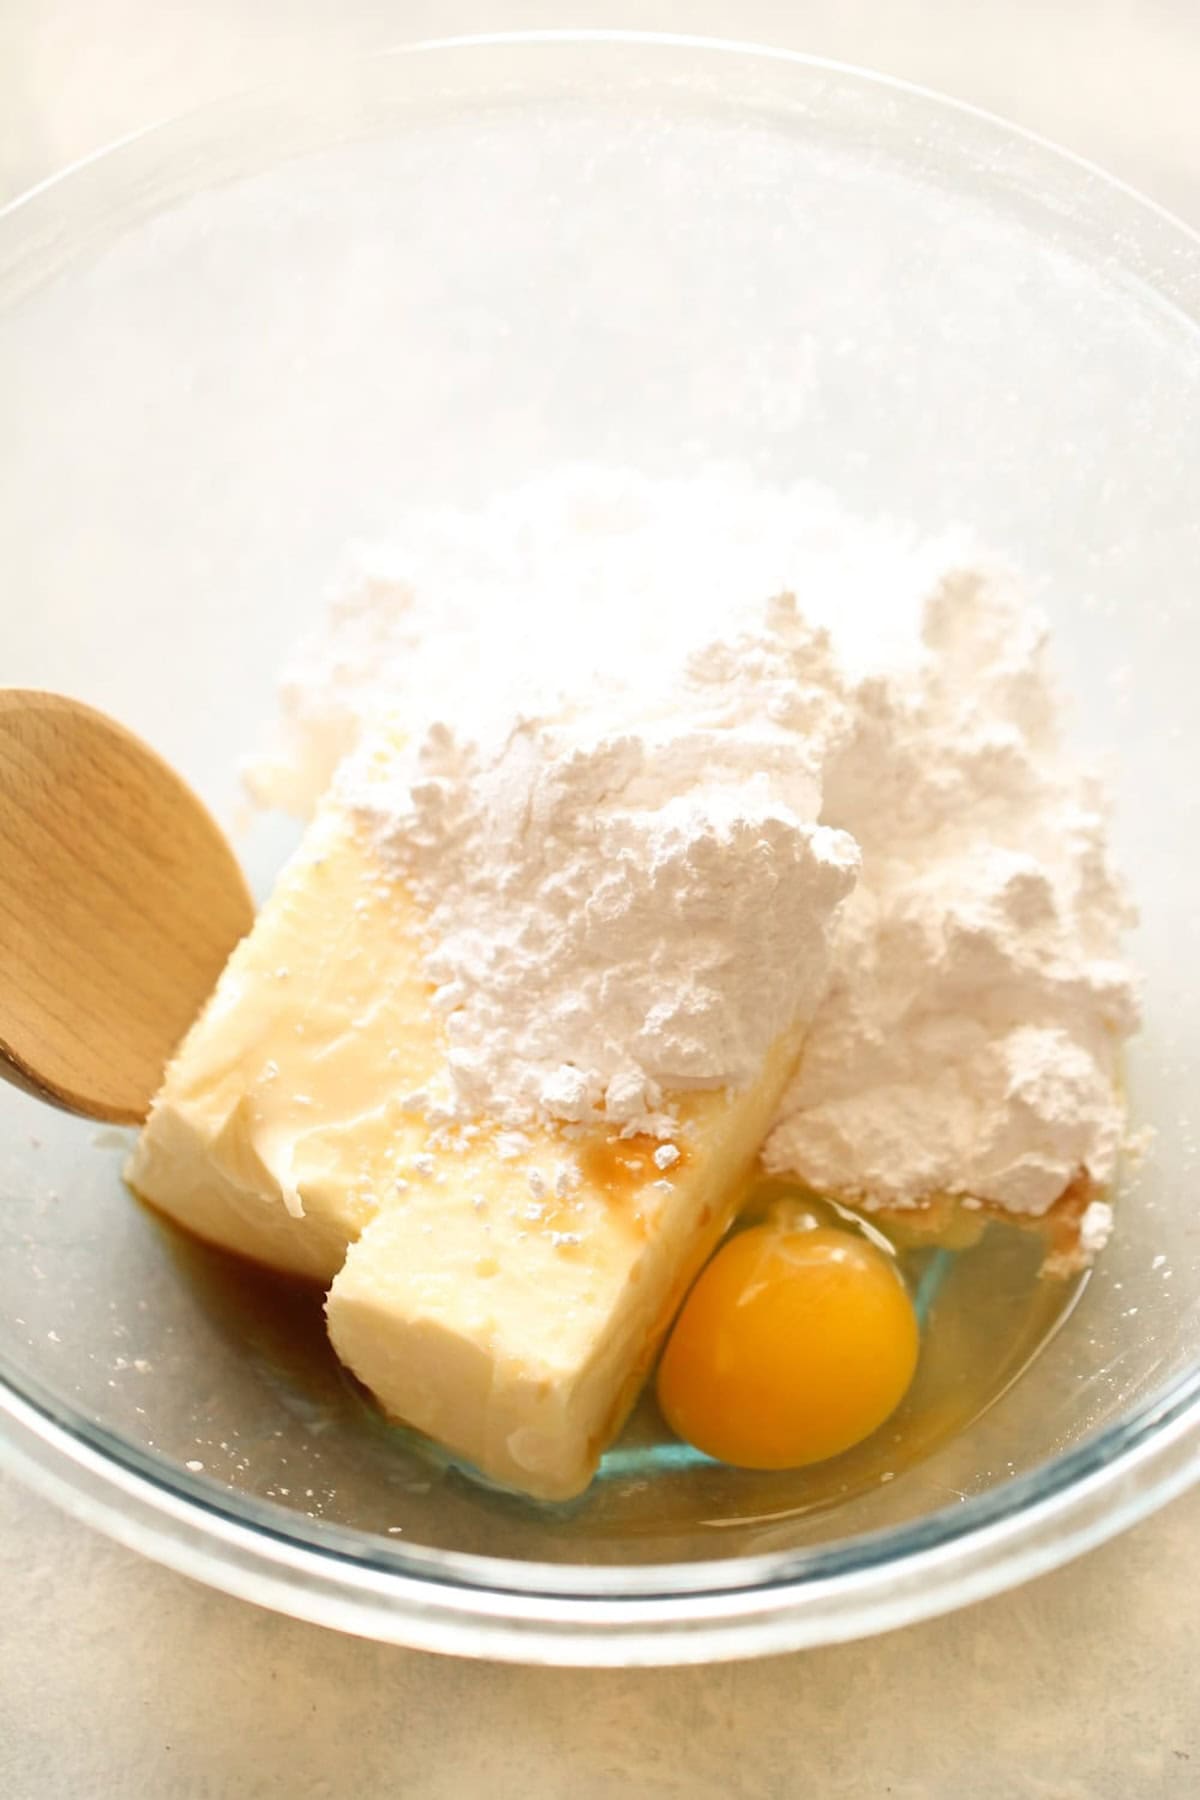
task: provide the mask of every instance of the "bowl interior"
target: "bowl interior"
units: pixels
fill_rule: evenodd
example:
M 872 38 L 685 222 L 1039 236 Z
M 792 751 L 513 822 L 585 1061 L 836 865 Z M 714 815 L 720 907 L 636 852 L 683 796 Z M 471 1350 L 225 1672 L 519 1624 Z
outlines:
M 816 479 L 857 508 L 935 532 L 960 521 L 1024 569 L 1055 623 L 1080 741 L 1112 759 L 1120 852 L 1143 912 L 1135 951 L 1146 977 L 1146 1026 L 1128 1069 L 1134 1118 L 1155 1135 L 1121 1195 L 1119 1232 L 1071 1320 L 1030 1371 L 976 1424 L 895 1481 L 879 1482 L 841 1507 L 812 1509 L 797 1478 L 667 1466 L 650 1483 L 617 1465 L 586 1503 L 552 1515 L 489 1495 L 431 1467 L 378 1421 L 321 1345 L 318 1298 L 280 1292 L 167 1231 L 132 1202 L 119 1181 L 125 1139 L 0 1089 L 0 1370 L 19 1391 L 169 1487 L 301 1539 L 344 1525 L 369 1559 L 421 1546 L 546 1562 L 622 1565 L 719 1558 L 842 1540 L 959 1504 L 1111 1427 L 1194 1363 L 1200 1332 L 1196 1071 L 1200 1046 L 1200 873 L 1197 800 L 1200 537 L 1193 483 L 1200 456 L 1200 359 L 1194 254 L 1179 230 L 1084 169 L 987 121 L 832 68 L 661 47 L 544 45 L 440 51 L 365 64 L 303 101 L 282 94 L 213 110 L 111 154 L 0 218 L 0 560 L 5 590 L 3 680 L 73 691 L 123 717 L 177 764 L 228 821 L 237 814 L 237 760 L 268 717 L 280 654 L 312 617 L 347 539 L 390 537 L 402 507 L 443 498 L 469 503 L 540 469 L 578 458 L 672 474 L 726 460 L 776 480 Z M 239 840 L 260 891 L 291 840 L 288 828 L 259 820 Z

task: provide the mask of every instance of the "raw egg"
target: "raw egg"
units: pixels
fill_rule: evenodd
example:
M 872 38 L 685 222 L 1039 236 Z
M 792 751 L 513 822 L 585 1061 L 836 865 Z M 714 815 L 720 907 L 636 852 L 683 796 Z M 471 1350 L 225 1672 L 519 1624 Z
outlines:
M 919 1352 L 919 1328 L 907 1287 L 885 1253 L 851 1232 L 830 1228 L 791 1229 L 768 1223 L 738 1232 L 720 1248 L 694 1284 L 677 1319 L 658 1368 L 657 1396 L 666 1421 L 678 1436 L 720 1461 L 752 1469 L 782 1469 L 817 1462 L 841 1453 L 873 1433 L 896 1408 L 911 1383 Z

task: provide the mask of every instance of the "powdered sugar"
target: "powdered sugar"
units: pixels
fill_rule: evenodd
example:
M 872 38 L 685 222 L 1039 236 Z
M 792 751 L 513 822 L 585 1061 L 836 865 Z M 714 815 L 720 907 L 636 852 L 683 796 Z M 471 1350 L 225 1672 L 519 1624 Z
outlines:
M 961 532 L 926 541 L 896 526 L 850 518 L 827 491 L 805 483 L 783 492 L 759 486 L 742 472 L 723 470 L 685 480 L 647 479 L 627 471 L 581 467 L 548 474 L 470 514 L 448 507 L 401 515 L 388 545 L 352 545 L 331 588 L 325 622 L 295 648 L 281 675 L 279 719 L 268 741 L 246 765 L 247 783 L 259 801 L 306 817 L 342 759 L 379 720 L 397 708 L 414 734 L 438 718 L 476 721 L 522 708 L 532 712 L 605 678 L 651 698 L 689 651 L 736 628 L 743 612 L 790 588 L 809 623 L 836 630 L 839 659 L 852 676 L 893 666 L 914 651 L 921 600 L 944 567 L 967 549 Z
M 383 860 L 405 877 L 427 920 L 427 969 L 446 1023 L 450 1106 L 455 1117 L 488 1116 L 511 1128 L 538 1116 L 575 1126 L 597 1116 L 666 1138 L 674 1127 L 662 1095 L 698 1088 L 738 1087 L 752 1080 L 774 1040 L 812 1016 L 826 986 L 832 916 L 856 878 L 858 855 L 850 839 L 818 823 L 823 761 L 848 728 L 848 714 L 826 640 L 800 620 L 793 600 L 778 599 L 744 633 L 693 653 L 672 678 L 662 669 L 654 697 L 608 682 L 548 713 L 518 714 L 486 733 L 435 721 L 414 744 L 395 747 L 385 768 L 373 741 L 339 778 L 339 798 L 367 817 Z
M 1119 951 L 1130 908 L 1108 865 L 1103 796 L 1063 752 L 1059 704 L 1047 671 L 1045 625 L 1010 585 L 972 570 L 948 575 L 926 604 L 923 664 L 914 672 L 862 684 L 852 732 L 827 770 L 825 810 L 860 842 L 863 880 L 844 912 L 831 988 L 807 1041 L 802 1063 L 764 1153 L 767 1165 L 869 1207 L 907 1205 L 936 1194 L 969 1194 L 1016 1212 L 1041 1214 L 1078 1175 L 1104 1184 L 1113 1174 L 1125 1123 L 1115 1075 L 1120 1042 L 1137 1024 L 1133 983 Z
M 963 540 L 921 545 L 908 533 L 854 519 L 812 488 L 770 493 L 730 476 L 660 483 L 579 470 L 533 484 L 473 517 L 444 512 L 405 522 L 401 551 L 361 555 L 334 608 L 330 630 L 304 648 L 285 681 L 285 721 L 253 777 L 259 795 L 305 809 L 345 752 L 391 710 L 410 728 L 381 781 L 346 763 L 341 795 L 368 817 L 382 856 L 415 887 L 428 920 L 428 965 L 452 1046 L 445 1093 L 426 1098 L 450 1117 L 485 1108 L 514 1126 L 539 1113 L 570 1127 L 593 1116 L 671 1136 L 665 1093 L 746 1080 L 772 1038 L 797 1019 L 813 1018 L 800 1069 L 765 1151 L 767 1165 L 866 1206 L 908 1205 L 948 1191 L 1036 1215 L 1077 1177 L 1110 1178 L 1124 1127 L 1115 1062 L 1136 1010 L 1119 946 L 1129 910 L 1108 866 L 1103 798 L 1064 749 L 1041 621 L 1011 585 L 965 562 Z M 826 987 L 830 923 L 853 881 L 856 856 L 845 832 L 862 848 L 862 879 L 838 916 L 832 978 Z M 836 655 L 815 626 L 832 625 Z

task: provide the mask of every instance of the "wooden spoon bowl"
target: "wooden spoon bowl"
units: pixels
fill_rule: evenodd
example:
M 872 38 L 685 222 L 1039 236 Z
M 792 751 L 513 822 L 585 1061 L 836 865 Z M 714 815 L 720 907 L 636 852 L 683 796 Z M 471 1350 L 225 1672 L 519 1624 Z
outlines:
M 229 953 L 253 922 L 253 902 L 230 846 L 204 806 L 166 763 L 122 726 L 80 702 L 47 693 L 0 688 L 0 1074 L 66 1110 L 125 1124 L 143 1120 L 170 1056 L 211 992 Z

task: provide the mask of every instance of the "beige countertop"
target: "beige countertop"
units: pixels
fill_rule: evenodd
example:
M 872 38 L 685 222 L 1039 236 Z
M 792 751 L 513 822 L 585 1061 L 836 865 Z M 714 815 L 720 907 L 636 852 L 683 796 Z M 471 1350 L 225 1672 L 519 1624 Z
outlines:
M 10 1485 L 0 1486 L 0 1763 L 6 1800 L 392 1800 L 616 1800 L 969 1800 L 1192 1800 L 1200 1791 L 1200 1705 L 1197 1694 L 1200 1491 L 1071 1567 L 969 1611 L 862 1643 L 764 1661 L 675 1670 L 557 1671 L 450 1660 L 349 1639 L 224 1598 L 96 1538 Z
M 682 1795 L 927 1800 L 1120 1800 L 1200 1796 L 1200 1490 L 1074 1566 L 966 1612 L 865 1643 L 755 1663 L 676 1671 L 557 1672 L 453 1661 L 364 1643 L 280 1618 L 206 1590 L 99 1539 L 7 1481 L 0 1483 L 0 1768 L 6 1800 L 141 1796 L 164 1800 L 282 1795 L 308 1800 L 409 1794 L 431 1800 Z M 623 24 L 768 40 L 885 69 L 987 105 L 1096 158 L 1194 221 L 1200 221 L 1200 14 L 1192 0 L 1010 0 L 986 6 L 951 0 L 646 0 L 497 4 L 495 0 L 209 0 L 170 8 L 145 0 L 0 0 L 0 201 L 115 136 L 197 101 L 341 49 L 511 25 Z

